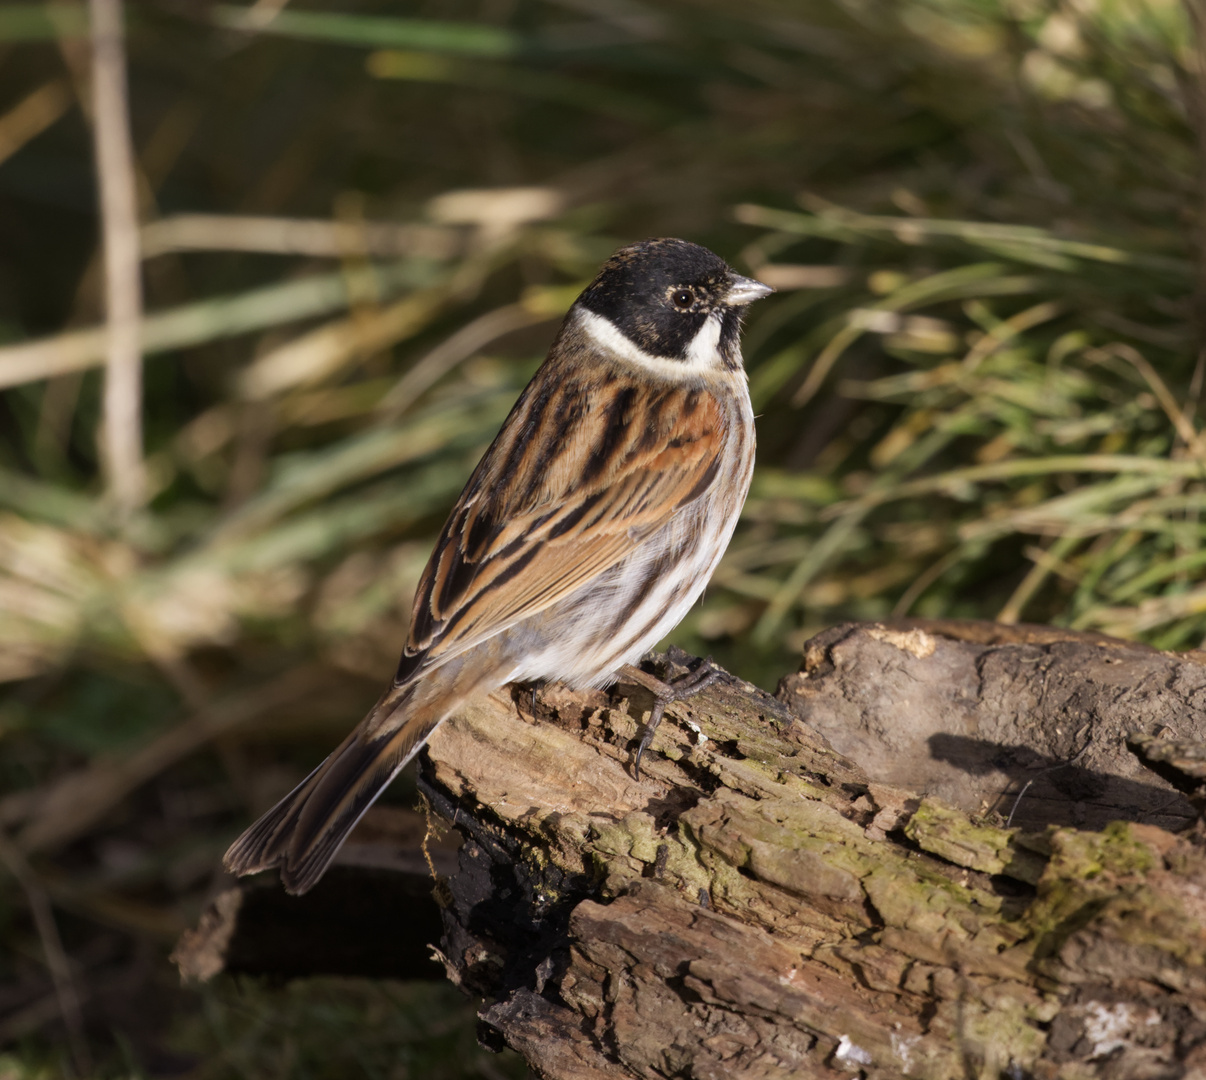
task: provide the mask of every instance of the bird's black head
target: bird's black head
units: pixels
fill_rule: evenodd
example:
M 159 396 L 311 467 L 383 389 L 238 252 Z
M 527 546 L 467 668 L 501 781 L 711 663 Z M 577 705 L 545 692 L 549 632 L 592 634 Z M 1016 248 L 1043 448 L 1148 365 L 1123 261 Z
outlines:
M 649 239 L 619 249 L 604 265 L 595 279 L 580 296 L 577 304 L 610 321 L 633 345 L 653 357 L 687 360 L 692 345 L 711 318 L 720 324 L 716 347 L 731 367 L 738 363 L 737 341 L 743 307 L 772 291 L 769 287 L 733 272 L 721 258 L 705 248 L 678 238 Z

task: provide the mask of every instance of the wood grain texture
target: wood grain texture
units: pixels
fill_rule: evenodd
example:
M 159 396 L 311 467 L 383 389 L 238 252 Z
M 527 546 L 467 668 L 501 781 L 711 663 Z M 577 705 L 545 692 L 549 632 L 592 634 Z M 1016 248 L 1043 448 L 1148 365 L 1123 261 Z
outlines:
M 481 999 L 481 1037 L 520 1050 L 544 1080 L 818 1077 L 1032 1077 L 1042 1080 L 1198 1077 L 1206 1072 L 1206 852 L 1198 824 L 1180 835 L 1141 820 L 1179 793 L 1162 779 L 1102 755 L 1092 767 L 1106 780 L 1149 785 L 1147 806 L 1131 801 L 1131 817 L 1092 830 L 1067 824 L 1081 788 L 1053 783 L 1031 813 L 1051 813 L 1053 824 L 1006 829 L 1001 815 L 969 813 L 924 790 L 950 777 L 949 752 L 913 790 L 888 781 L 841 754 L 807 722 L 808 716 L 845 715 L 916 726 L 938 714 L 952 723 L 1035 685 L 1036 671 L 1050 673 L 1049 710 L 1032 709 L 1031 739 L 1039 746 L 1059 735 L 1070 648 L 1089 677 L 1104 663 L 1116 689 L 1091 698 L 1102 744 L 1131 720 L 1151 728 L 1194 705 L 1205 668 L 1197 654 L 1171 655 L 1092 636 L 1040 629 L 916 623 L 902 628 L 863 623 L 834 629 L 808 643 L 801 672 L 786 679 L 777 699 L 735 679 L 672 706 L 635 781 L 629 755 L 653 700 L 646 690 L 621 684 L 614 692 L 514 688 L 478 700 L 437 732 L 421 762 L 420 785 L 428 804 L 462 839 L 454 868 L 440 870 L 441 958 L 450 978 Z M 971 692 L 940 695 L 943 679 L 963 669 L 965 646 L 983 675 Z M 1158 684 L 1170 689 L 1138 713 L 1133 689 Z M 886 720 L 884 696 L 890 689 L 897 711 Z M 663 661 L 662 675 L 684 669 Z
M 1206 1056 L 1206 917 L 1206 855 L 1199 840 L 1133 821 L 1090 831 L 1066 824 L 1006 830 L 999 816 L 975 818 L 942 800 L 871 776 L 802 721 L 801 698 L 789 679 L 777 701 L 745 684 L 721 685 L 671 709 L 639 785 L 628 775 L 626 755 L 649 703 L 636 687 L 619 688 L 627 697 L 548 690 L 486 701 L 440 729 L 421 768 L 427 797 L 466 837 L 444 915 L 443 953 L 449 972 L 466 990 L 486 996 L 481 1016 L 498 1039 L 522 1051 L 541 1077 L 963 1077 L 1009 1075 L 1054 1078 L 1190 1076 Z M 1036 665 L 1027 649 L 1081 648 L 1080 663 L 1109 661 L 1118 681 L 1158 660 L 1186 686 L 1204 672 L 1198 661 L 1084 635 L 970 629 L 966 642 L 953 630 L 862 625 L 816 639 L 804 667 L 812 708 L 874 696 L 897 671 L 930 661 L 949 671 L 946 645 L 980 649 L 983 700 L 995 701 Z M 935 709 L 934 695 L 897 696 L 898 720 Z M 1125 693 L 1113 717 L 1102 694 L 1096 724 L 1135 718 Z M 1148 773 L 1155 806 L 1173 789 Z M 965 702 L 951 694 L 941 716 L 961 715 Z M 1052 812 L 1061 797 L 1056 785 L 1038 802 Z

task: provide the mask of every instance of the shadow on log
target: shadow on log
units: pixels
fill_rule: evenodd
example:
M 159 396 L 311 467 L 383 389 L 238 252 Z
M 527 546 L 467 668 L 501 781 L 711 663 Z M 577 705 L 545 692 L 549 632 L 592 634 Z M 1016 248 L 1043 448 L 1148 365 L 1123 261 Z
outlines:
M 1180 1078 L 1206 1075 L 1206 858 L 1191 798 L 1127 751 L 1130 736 L 1148 757 L 1167 735 L 1184 743 L 1161 767 L 1192 758 L 1206 715 L 1206 668 L 1195 654 L 1171 655 L 1090 635 L 986 624 L 914 623 L 907 626 L 848 625 L 810 641 L 800 673 L 786 678 L 775 698 L 735 679 L 671 707 L 635 781 L 629 759 L 652 699 L 636 686 L 578 694 L 556 687 L 492 695 L 440 729 L 420 764 L 420 788 L 428 804 L 463 840 L 440 868 L 441 959 L 452 980 L 482 998 L 482 1041 L 517 1048 L 543 1078 L 892 1077 Z M 220 970 L 243 934 L 238 914 L 224 918 L 215 908 L 180 956 L 211 956 L 206 972 Z M 682 670 L 663 660 L 659 675 Z

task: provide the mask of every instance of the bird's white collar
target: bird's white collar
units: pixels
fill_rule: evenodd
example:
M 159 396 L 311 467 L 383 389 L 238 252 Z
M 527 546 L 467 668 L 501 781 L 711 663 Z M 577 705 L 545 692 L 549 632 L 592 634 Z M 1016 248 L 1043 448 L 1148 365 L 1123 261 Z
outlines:
M 688 347 L 685 358 L 681 360 L 655 356 L 639 348 L 608 319 L 585 308 L 577 310 L 578 324 L 589 339 L 601 349 L 636 366 L 671 379 L 679 379 L 721 369 L 724 365 L 719 347 L 722 317 L 719 311 L 711 313 Z

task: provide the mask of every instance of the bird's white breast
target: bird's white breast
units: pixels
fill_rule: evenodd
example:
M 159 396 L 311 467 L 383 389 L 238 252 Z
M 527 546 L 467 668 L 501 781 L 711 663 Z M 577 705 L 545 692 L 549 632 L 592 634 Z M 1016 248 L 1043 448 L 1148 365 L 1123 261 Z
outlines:
M 555 679 L 576 687 L 609 685 L 621 665 L 635 662 L 677 625 L 701 595 L 725 551 L 741 513 L 753 469 L 753 417 L 744 380 L 733 379 L 734 422 L 730 428 L 720 477 L 702 496 L 676 514 L 626 558 L 558 604 L 508 632 L 526 640 L 508 680 Z M 649 570 L 656 566 L 660 573 L 650 588 L 645 585 Z

